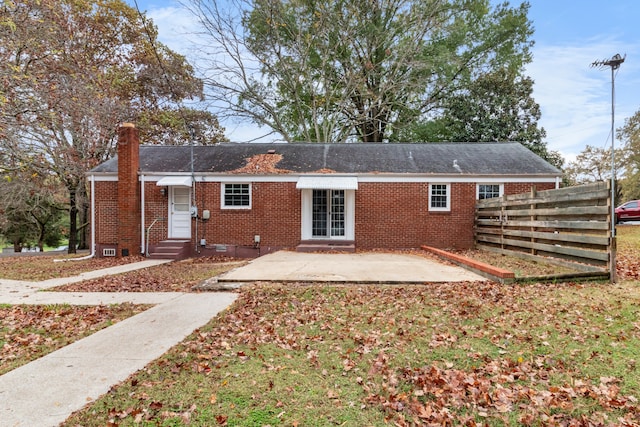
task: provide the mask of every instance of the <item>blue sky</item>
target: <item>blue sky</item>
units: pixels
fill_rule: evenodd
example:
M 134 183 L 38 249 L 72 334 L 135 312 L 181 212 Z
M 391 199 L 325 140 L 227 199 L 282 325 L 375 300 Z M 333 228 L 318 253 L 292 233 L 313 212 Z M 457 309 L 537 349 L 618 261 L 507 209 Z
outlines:
M 601 69 L 589 67 L 593 61 L 607 59 L 618 53 L 628 56 L 616 74 L 615 127 L 620 127 L 628 117 L 640 109 L 640 67 L 637 59 L 640 53 L 640 2 L 633 0 L 532 0 L 529 15 L 535 30 L 534 37 L 533 62 L 527 66 L 527 74 L 535 80 L 533 97 L 541 106 L 542 116 L 539 124 L 545 128 L 549 148 L 559 151 L 567 161 L 573 160 L 587 145 L 603 148 L 610 148 L 611 106 L 611 72 L 609 68 Z M 190 47 L 186 36 L 193 27 L 190 17 L 175 0 L 138 0 L 139 5 L 159 28 L 160 40 L 176 51 L 189 56 Z M 247 141 L 267 132 L 249 124 L 223 123 L 231 140 L 237 142 Z M 125 0 L 134 7 L 134 0 Z M 616 148 L 622 143 L 616 140 Z

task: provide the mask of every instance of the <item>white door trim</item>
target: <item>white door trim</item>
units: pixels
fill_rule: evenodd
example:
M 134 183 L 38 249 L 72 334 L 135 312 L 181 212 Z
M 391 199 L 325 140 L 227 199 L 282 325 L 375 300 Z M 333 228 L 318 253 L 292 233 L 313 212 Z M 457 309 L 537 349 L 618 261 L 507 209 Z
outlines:
M 312 213 L 313 201 L 312 199 L 313 189 L 301 189 L 301 240 L 310 240 L 314 239 L 325 240 L 331 238 L 330 236 L 324 237 L 313 237 L 312 230 Z M 355 240 L 355 190 L 345 190 L 345 235 L 333 239 L 346 240 Z
M 191 239 L 191 215 L 190 211 L 191 205 L 191 187 L 169 186 L 168 221 L 168 237 L 175 239 Z

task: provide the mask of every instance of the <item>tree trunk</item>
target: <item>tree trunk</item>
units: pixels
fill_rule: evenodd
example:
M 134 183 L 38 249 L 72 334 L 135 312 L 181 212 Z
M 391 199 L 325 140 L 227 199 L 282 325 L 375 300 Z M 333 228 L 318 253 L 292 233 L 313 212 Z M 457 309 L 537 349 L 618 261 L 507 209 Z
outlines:
M 70 207 L 69 214 L 69 239 L 68 254 L 75 254 L 77 245 L 77 212 L 78 212 L 76 200 L 76 189 L 71 189 L 69 195 L 69 203 Z
M 44 242 L 46 231 L 46 223 L 41 222 L 37 221 L 39 231 L 38 240 L 38 246 L 40 250 L 41 253 L 44 252 Z

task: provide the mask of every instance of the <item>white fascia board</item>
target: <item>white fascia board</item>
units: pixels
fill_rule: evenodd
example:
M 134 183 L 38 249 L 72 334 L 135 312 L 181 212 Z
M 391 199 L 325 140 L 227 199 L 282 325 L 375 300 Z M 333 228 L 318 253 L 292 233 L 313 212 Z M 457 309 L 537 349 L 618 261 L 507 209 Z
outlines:
M 92 174 L 90 175 L 94 177 L 95 182 L 118 182 L 118 177 L 116 173 L 116 175 L 108 174 L 110 175 Z
M 357 180 L 362 183 L 369 182 L 388 182 L 411 183 L 510 183 L 555 183 L 558 178 L 554 175 L 506 176 L 508 175 L 498 176 L 468 175 L 463 176 L 457 175 L 364 175 L 360 175 Z
M 491 175 L 439 175 L 409 174 L 353 174 L 344 176 L 351 176 L 356 177 L 359 183 L 376 182 L 421 183 L 438 182 L 447 183 L 556 183 L 561 175 L 531 175 L 527 176 Z M 222 183 L 229 182 L 237 183 L 264 182 L 290 182 L 297 183 L 300 177 L 308 174 L 257 175 L 208 174 L 207 174 L 196 174 L 193 179 L 197 182 L 218 182 Z M 98 174 L 92 174 L 96 181 L 118 181 L 117 174 L 102 175 Z M 170 174 L 153 175 L 145 173 L 145 182 L 157 181 Z

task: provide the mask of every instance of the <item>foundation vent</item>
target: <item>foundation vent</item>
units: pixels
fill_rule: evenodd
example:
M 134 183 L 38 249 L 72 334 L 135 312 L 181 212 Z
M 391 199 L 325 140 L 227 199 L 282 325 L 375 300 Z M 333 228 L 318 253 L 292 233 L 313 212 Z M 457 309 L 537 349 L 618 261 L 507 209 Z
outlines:
M 116 249 L 114 248 L 104 248 L 102 253 L 103 257 L 115 257 L 116 255 Z

